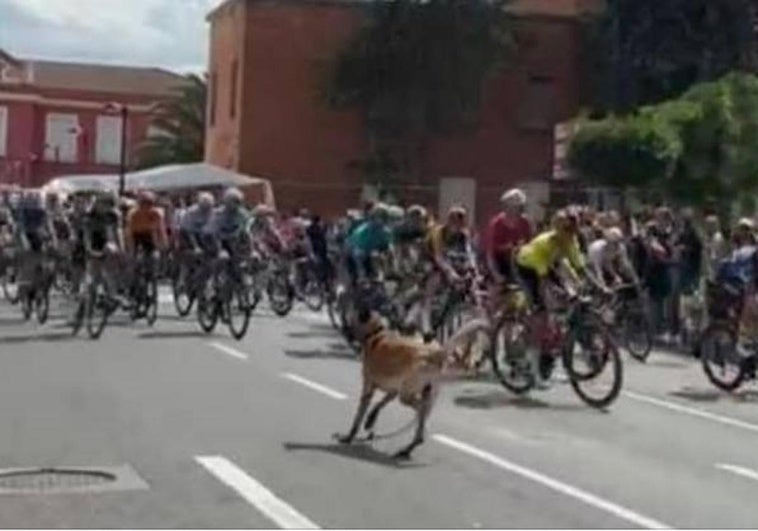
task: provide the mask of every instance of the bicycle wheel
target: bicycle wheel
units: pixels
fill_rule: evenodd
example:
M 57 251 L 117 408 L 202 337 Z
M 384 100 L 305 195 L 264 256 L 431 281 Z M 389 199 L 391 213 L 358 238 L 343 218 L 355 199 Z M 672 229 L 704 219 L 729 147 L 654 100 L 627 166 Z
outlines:
M 97 283 L 90 286 L 88 290 L 87 308 L 86 315 L 86 322 L 88 334 L 91 339 L 96 340 L 100 338 L 103 332 L 110 314 L 110 307 L 108 295 L 105 291 L 105 286 L 101 283 Z
M 85 297 L 81 297 L 77 302 L 77 306 L 71 323 L 72 329 L 71 335 L 73 337 L 77 336 L 82 327 L 84 323 L 87 305 Z
M 197 302 L 197 316 L 198 322 L 202 330 L 206 333 L 212 333 L 216 326 L 219 318 L 218 306 L 215 300 L 215 297 L 206 292 L 210 291 L 206 288 L 199 296 Z
M 232 293 L 225 301 L 226 311 L 228 318 L 228 327 L 233 339 L 240 340 L 246 335 L 249 325 L 252 311 L 247 292 L 243 289 L 239 289 Z
M 157 319 L 158 315 L 158 287 L 156 278 L 153 278 L 146 281 L 145 286 L 146 289 L 144 295 L 145 315 L 148 326 L 153 326 Z
M 30 318 L 33 310 L 34 302 L 35 297 L 32 289 L 28 287 L 24 290 L 24 293 L 20 295 L 20 299 L 23 319 L 27 322 Z
M 271 309 L 276 314 L 281 317 L 287 316 L 292 309 L 294 301 L 294 291 L 290 283 L 286 272 L 282 271 L 273 274 L 267 286 L 267 292 Z
M 518 395 L 524 394 L 533 388 L 536 384 L 529 357 L 528 329 L 523 323 L 516 321 L 505 321 L 495 330 L 490 341 L 490 358 L 495 375 L 505 388 Z
M 186 317 L 190 313 L 195 302 L 195 298 L 193 293 L 189 284 L 190 273 L 189 269 L 186 265 L 182 264 L 178 266 L 172 281 L 172 288 L 174 305 L 177 312 L 180 317 Z
M 623 368 L 621 355 L 610 334 L 604 326 L 598 323 L 587 323 L 580 326 L 571 328 L 564 339 L 562 350 L 563 363 L 572 387 L 579 397 L 589 406 L 600 409 L 606 408 L 615 401 L 620 393 L 623 383 Z
M 35 307 L 35 311 L 38 323 L 42 325 L 47 321 L 49 315 L 50 293 L 50 285 L 37 289 L 35 295 L 35 299 L 34 303 Z
M 8 265 L 5 270 L 2 280 L 3 295 L 12 306 L 18 303 L 20 299 L 19 287 L 17 281 L 18 273 L 14 265 Z
M 317 277 L 311 271 L 307 276 L 304 288 L 302 293 L 304 302 L 309 309 L 315 312 L 319 311 L 323 308 L 324 302 L 324 291 L 321 283 Z
M 630 309 L 625 316 L 623 324 L 623 331 L 624 345 L 632 357 L 641 362 L 645 362 L 651 353 L 653 345 L 653 337 L 651 324 L 646 314 L 640 309 Z
M 701 362 L 705 373 L 710 382 L 721 390 L 731 392 L 740 387 L 746 376 L 744 358 L 739 355 L 737 348 L 737 338 L 733 329 L 726 324 L 714 323 L 703 332 L 700 341 Z

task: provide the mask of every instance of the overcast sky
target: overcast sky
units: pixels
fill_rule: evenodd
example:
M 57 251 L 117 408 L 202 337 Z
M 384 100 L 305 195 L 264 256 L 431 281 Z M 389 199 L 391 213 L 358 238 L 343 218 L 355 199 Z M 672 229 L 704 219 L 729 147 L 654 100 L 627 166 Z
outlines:
M 191 71 L 198 72 L 204 71 L 207 57 L 208 37 L 205 15 L 223 0 L 0 0 L 0 47 L 13 55 L 48 59 L 164 67 L 181 72 Z

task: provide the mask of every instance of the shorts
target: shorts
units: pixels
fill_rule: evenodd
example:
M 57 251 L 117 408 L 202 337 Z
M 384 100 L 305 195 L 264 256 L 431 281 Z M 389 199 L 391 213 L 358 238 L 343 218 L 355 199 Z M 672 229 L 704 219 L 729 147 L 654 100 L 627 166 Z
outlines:
M 545 305 L 541 295 L 540 284 L 540 279 L 536 270 L 521 265 L 517 265 L 517 273 L 528 298 L 533 308 L 538 311 L 544 309 Z
M 512 281 L 514 277 L 513 272 L 513 265 L 510 257 L 503 256 L 498 254 L 495 258 L 495 264 L 496 272 L 504 278 L 506 282 Z
M 133 235 L 134 243 L 134 247 L 135 253 L 139 253 L 139 251 L 143 251 L 147 255 L 151 255 L 156 249 L 154 238 L 150 235 L 138 234 Z

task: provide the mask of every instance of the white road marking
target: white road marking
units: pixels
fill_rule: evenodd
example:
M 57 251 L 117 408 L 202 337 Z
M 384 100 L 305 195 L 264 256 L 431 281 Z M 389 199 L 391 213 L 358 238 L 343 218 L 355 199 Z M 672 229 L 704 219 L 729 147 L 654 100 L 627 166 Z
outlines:
M 758 433 L 758 425 L 730 417 L 712 413 L 699 409 L 686 406 L 672 402 L 629 391 L 624 391 L 623 394 L 629 398 L 674 411 L 719 423 Z
M 337 400 L 344 400 L 348 398 L 346 395 L 321 384 L 312 381 L 292 373 L 281 373 L 282 377 L 290 380 Z
M 754 470 L 747 468 L 735 465 L 727 464 L 720 463 L 715 465 L 716 468 L 756 481 L 758 481 L 758 472 Z
M 248 355 L 233 348 L 216 342 L 211 342 L 213 343 L 209 343 L 210 346 L 228 355 L 242 360 L 248 360 Z
M 281 528 L 286 529 L 320 529 L 317 525 L 279 498 L 259 482 L 250 476 L 226 458 L 219 456 L 196 456 L 195 459 L 212 474 L 218 479 L 234 490 L 248 502 L 259 510 Z
M 511 462 L 485 451 L 442 434 L 435 434 L 434 439 L 441 443 L 494 465 L 502 469 L 538 483 L 548 488 L 581 501 L 589 505 L 609 513 L 621 519 L 643 528 L 656 529 L 666 529 L 671 527 L 661 522 L 648 517 L 583 490 L 545 475 L 541 473 Z

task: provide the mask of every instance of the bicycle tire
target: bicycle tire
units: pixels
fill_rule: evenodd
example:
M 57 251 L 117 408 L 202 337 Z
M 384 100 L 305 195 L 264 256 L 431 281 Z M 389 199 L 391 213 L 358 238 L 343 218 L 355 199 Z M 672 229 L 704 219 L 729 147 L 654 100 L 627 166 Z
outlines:
M 633 358 L 641 362 L 646 362 L 653 348 L 653 338 L 652 327 L 647 317 L 644 312 L 630 311 L 625 315 L 623 324 L 624 344 L 626 349 Z M 632 337 L 635 336 L 640 342 L 636 344 Z
M 708 380 L 716 387 L 727 392 L 732 392 L 738 389 L 747 377 L 746 367 L 736 350 L 737 342 L 737 336 L 734 329 L 727 324 L 717 322 L 708 327 L 701 336 L 699 346 L 700 346 L 701 364 Z M 722 343 L 718 341 L 719 336 L 728 342 L 729 352 L 736 368 L 736 374 L 731 378 L 723 378 L 717 375 L 711 364 L 721 365 L 723 369 L 724 355 L 720 347 Z M 718 345 L 718 348 L 711 348 Z
M 623 385 L 623 362 L 618 348 L 608 330 L 600 324 L 585 324 L 582 328 L 572 327 L 568 332 L 562 347 L 562 360 L 571 385 L 575 392 L 584 403 L 596 409 L 604 409 L 611 405 L 619 396 Z M 575 345 L 583 343 L 579 339 L 579 332 L 587 333 L 590 329 L 602 337 L 603 343 L 600 362 L 594 361 L 596 368 L 588 373 L 579 373 L 573 363 L 578 357 Z M 583 386 L 587 383 L 593 383 L 603 372 L 610 362 L 612 366 L 612 374 L 613 380 L 611 385 L 607 387 L 605 394 L 599 397 L 591 396 Z M 593 351 L 590 356 L 596 356 Z
M 196 309 L 198 322 L 201 328 L 206 334 L 210 334 L 215 330 L 219 317 L 218 307 L 215 301 L 206 299 L 202 294 L 197 301 L 197 307 Z
M 87 308 L 87 329 L 90 339 L 95 340 L 100 338 L 105 328 L 110 313 L 107 299 L 102 295 L 98 293 L 98 286 L 93 285 L 89 288 Z
M 146 303 L 145 313 L 146 321 L 149 326 L 153 326 L 157 320 L 158 316 L 158 305 L 159 305 L 157 280 L 155 278 L 148 280 L 145 286 L 147 289 L 145 296 L 145 305 Z
M 280 317 L 284 317 L 288 315 L 292 309 L 294 304 L 294 291 L 285 272 L 278 272 L 273 275 L 268 284 L 267 289 L 267 293 L 269 300 L 269 304 L 273 312 Z
M 533 372 L 530 370 L 528 354 L 528 329 L 522 323 L 515 321 L 503 321 L 492 333 L 490 340 L 490 351 L 489 356 L 495 376 L 504 387 L 516 395 L 523 395 L 530 391 L 536 384 Z M 523 366 L 512 369 L 506 361 L 509 349 L 523 349 L 523 355 L 521 360 L 513 359 L 522 362 Z M 522 329 L 512 332 L 517 335 L 510 337 L 504 336 L 510 326 L 514 327 L 518 326 Z M 501 337 L 503 338 L 502 346 L 503 360 L 500 359 Z
M 195 302 L 195 297 L 187 283 L 188 274 L 186 266 L 182 265 L 177 267 L 177 271 L 172 280 L 172 290 L 174 305 L 178 315 L 181 317 L 187 317 L 191 312 Z M 181 301 L 181 297 L 186 297 L 186 303 Z
M 247 292 L 244 290 L 240 290 L 231 294 L 225 302 L 226 308 L 226 313 L 228 317 L 228 328 L 233 338 L 239 341 L 244 338 L 248 330 L 251 319 L 252 309 L 247 297 Z M 234 305 L 236 301 L 237 309 L 241 311 L 242 320 L 241 323 L 235 323 L 234 315 L 238 315 L 234 311 Z
M 49 315 L 50 297 L 50 287 L 40 289 L 36 294 L 35 301 L 35 313 L 39 324 L 44 325 L 47 321 Z

